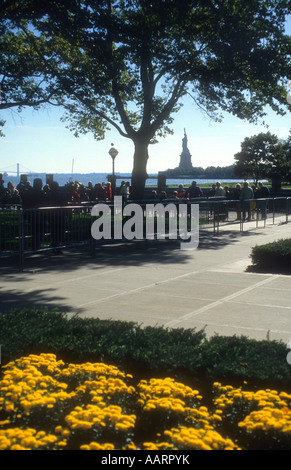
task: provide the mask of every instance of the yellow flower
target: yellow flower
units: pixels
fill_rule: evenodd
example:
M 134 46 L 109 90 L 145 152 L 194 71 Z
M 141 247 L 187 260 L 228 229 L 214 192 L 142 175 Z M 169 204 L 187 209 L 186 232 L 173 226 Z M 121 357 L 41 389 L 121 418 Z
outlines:
M 86 445 L 82 445 L 80 448 L 80 450 L 114 450 L 114 445 L 110 443 L 108 443 L 100 444 L 96 442 L 91 442 L 90 444 Z

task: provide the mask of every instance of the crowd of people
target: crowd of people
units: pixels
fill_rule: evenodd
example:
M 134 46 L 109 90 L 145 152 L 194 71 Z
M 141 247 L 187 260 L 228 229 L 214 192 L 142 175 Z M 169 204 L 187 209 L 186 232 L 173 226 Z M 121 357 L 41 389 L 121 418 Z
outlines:
M 34 179 L 32 184 L 29 180 L 22 179 L 16 187 L 10 180 L 4 187 L 5 181 L 0 173 L 0 204 L 14 205 L 19 204 L 26 208 L 32 208 L 46 206 L 61 206 L 71 204 L 90 203 L 94 203 L 98 201 L 111 201 L 114 196 L 110 182 L 93 184 L 92 182 L 88 182 L 87 186 L 79 182 L 69 182 L 62 187 L 55 181 L 43 185 L 42 179 L 38 178 Z M 242 184 L 237 184 L 234 190 L 227 185 L 223 187 L 219 181 L 204 192 L 202 188 L 198 186 L 195 180 L 188 188 L 181 183 L 176 190 L 172 192 L 170 197 L 164 190 L 159 193 L 153 189 L 152 194 L 152 199 L 159 199 L 161 200 L 171 198 L 177 199 L 181 202 L 203 197 L 224 198 L 232 200 L 244 201 L 270 197 L 269 189 L 263 183 L 259 183 L 258 187 L 252 186 L 246 181 Z M 121 195 L 124 201 L 130 198 L 130 183 L 127 181 L 122 181 L 120 187 L 116 188 L 116 194 Z
M 3 176 L 0 174 L 0 203 L 10 205 L 21 205 L 25 208 L 31 208 L 47 206 L 61 206 L 71 204 L 78 204 L 87 202 L 106 201 L 111 201 L 113 197 L 111 182 L 93 184 L 90 181 L 87 186 L 77 181 L 68 183 L 61 187 L 56 181 L 52 181 L 43 185 L 42 178 L 35 178 L 32 184 L 29 180 L 22 179 L 17 186 L 10 180 L 5 188 Z M 129 195 L 129 182 L 122 182 L 118 192 L 126 199 Z
M 174 197 L 180 200 L 190 200 L 194 198 L 205 197 L 225 198 L 229 200 L 247 200 L 261 198 L 269 198 L 270 194 L 269 189 L 261 182 L 258 183 L 258 188 L 255 184 L 251 186 L 246 180 L 242 185 L 238 183 L 234 190 L 227 185 L 226 184 L 223 188 L 219 180 L 216 184 L 212 184 L 211 189 L 204 194 L 203 189 L 199 187 L 194 180 L 189 188 L 184 188 L 184 184 L 180 184 L 177 191 L 174 191 Z
M 49 225 L 52 238 L 52 245 L 58 253 L 58 246 L 62 245 L 65 234 L 65 214 L 61 208 L 70 205 L 95 204 L 99 201 L 112 201 L 115 195 L 121 195 L 124 203 L 130 198 L 130 182 L 122 181 L 120 186 L 113 191 L 110 182 L 93 184 L 89 182 L 87 186 L 76 181 L 61 186 L 53 180 L 43 185 L 42 179 L 35 178 L 32 184 L 23 178 L 16 187 L 10 180 L 6 187 L 0 173 L 0 205 L 21 205 L 25 210 L 25 217 L 30 226 L 31 238 L 31 248 L 36 251 L 40 246 L 44 231 L 45 222 Z M 188 188 L 181 183 L 177 189 L 168 194 L 164 191 L 152 191 L 151 199 L 163 200 L 185 202 L 199 199 L 203 200 L 212 198 L 217 201 L 219 199 L 236 201 L 237 219 L 242 220 L 254 218 L 256 208 L 262 213 L 262 217 L 266 218 L 268 203 L 269 189 L 261 183 L 251 187 L 246 181 L 241 185 L 237 183 L 236 188 L 222 187 L 220 181 L 203 191 L 194 180 Z M 46 206 L 45 216 L 41 219 L 41 212 L 30 210 Z M 228 205 L 223 209 L 228 212 Z M 59 211 L 54 210 L 58 207 Z

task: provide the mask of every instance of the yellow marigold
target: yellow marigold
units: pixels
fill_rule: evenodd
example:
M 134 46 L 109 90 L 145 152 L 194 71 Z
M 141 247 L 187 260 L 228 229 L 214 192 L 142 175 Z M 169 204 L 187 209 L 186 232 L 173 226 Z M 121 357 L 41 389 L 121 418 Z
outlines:
M 85 429 L 89 429 L 93 426 L 101 425 L 105 425 L 107 420 L 113 424 L 114 424 L 117 429 L 124 430 L 134 426 L 136 417 L 134 415 L 130 415 L 122 414 L 122 410 L 121 407 L 112 405 L 107 407 L 102 408 L 96 405 L 89 404 L 83 407 L 76 407 L 70 414 L 66 416 L 65 420 L 71 429 L 76 429 L 80 428 Z
M 278 430 L 282 432 L 290 432 L 291 428 L 291 411 L 287 411 L 287 413 L 285 409 L 275 409 L 271 407 L 266 407 L 261 410 L 250 413 L 243 421 L 239 423 L 239 427 L 245 428 L 247 431 L 251 432 L 257 429 L 267 430 L 274 429 Z
M 146 450 L 159 450 L 157 444 L 156 444 L 152 442 L 144 442 L 142 445 L 142 447 Z
M 174 379 L 168 377 L 164 379 L 157 379 L 151 378 L 148 382 L 143 380 L 139 382 L 138 387 L 140 394 L 142 394 L 149 398 L 154 397 L 165 396 L 169 396 L 177 398 L 196 398 L 199 393 L 197 390 L 194 390 L 187 386 L 181 383 L 175 381 Z
M 132 442 L 130 442 L 127 446 L 126 444 L 125 450 L 137 450 L 137 449 L 136 445 Z
M 178 429 L 174 428 L 168 431 L 165 431 L 165 435 L 169 436 L 170 440 L 175 444 L 179 446 L 184 449 L 186 448 L 200 450 L 224 450 L 229 449 L 238 450 L 239 448 L 229 439 L 224 439 L 218 432 L 211 430 L 199 429 L 193 428 L 189 428 L 181 425 Z
M 6 424 L 10 424 L 10 420 L 9 419 L 5 419 L 7 420 L 0 421 L 0 426 L 5 426 Z
M 146 411 L 153 409 L 166 409 L 174 411 L 183 412 L 185 411 L 185 404 L 182 400 L 171 397 L 164 397 L 160 398 L 154 398 L 147 401 L 146 404 L 143 409 Z
M 13 428 L 0 431 L 0 448 L 3 450 L 34 450 L 47 447 L 49 444 L 49 447 L 57 448 L 58 444 L 56 436 L 42 432 L 37 432 L 35 429 L 31 428 L 24 429 L 20 428 Z
M 82 445 L 80 448 L 80 450 L 114 450 L 114 445 L 110 443 L 108 443 L 100 444 L 96 442 L 91 442 L 90 444 L 86 445 Z

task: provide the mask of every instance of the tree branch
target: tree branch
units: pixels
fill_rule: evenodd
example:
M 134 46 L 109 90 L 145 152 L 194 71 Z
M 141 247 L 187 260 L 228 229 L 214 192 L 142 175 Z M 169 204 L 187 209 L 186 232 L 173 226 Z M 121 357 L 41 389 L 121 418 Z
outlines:
M 112 87 L 113 97 L 115 101 L 116 107 L 127 134 L 120 130 L 121 129 L 118 125 L 114 124 L 114 127 L 116 127 L 122 135 L 127 137 L 132 138 L 135 132 L 132 126 L 131 125 L 127 114 L 122 101 L 120 97 L 118 86 L 116 79 L 114 78 L 112 82 Z
M 176 84 L 172 93 L 171 97 L 162 110 L 159 115 L 156 119 L 151 125 L 150 128 L 151 138 L 155 135 L 156 131 L 161 127 L 163 123 L 169 116 L 174 107 L 177 103 L 179 99 L 182 95 L 185 89 L 185 86 L 187 82 L 188 81 L 183 79 L 185 78 L 180 78 Z
M 145 127 L 149 126 L 151 118 L 152 112 L 153 98 L 155 90 L 156 85 L 154 79 L 154 75 L 149 51 L 147 47 L 143 44 L 141 55 L 141 62 L 140 73 L 143 91 L 144 96 L 143 97 L 144 102 L 143 117 L 141 125 L 141 129 L 145 128 Z
M 60 106 L 60 104 L 51 102 L 49 98 L 55 95 L 51 93 L 50 97 L 47 98 L 34 101 L 31 101 L 27 99 L 24 99 L 20 101 L 11 102 L 3 103 L 0 102 L 0 110 L 9 109 L 9 108 L 18 107 L 37 107 L 41 105 L 42 104 L 48 103 L 55 106 Z

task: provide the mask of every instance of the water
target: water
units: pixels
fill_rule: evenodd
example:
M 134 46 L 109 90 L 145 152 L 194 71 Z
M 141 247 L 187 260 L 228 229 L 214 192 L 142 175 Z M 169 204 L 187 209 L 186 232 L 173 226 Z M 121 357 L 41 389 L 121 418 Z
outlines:
M 86 186 L 90 180 L 93 184 L 93 185 L 100 182 L 103 183 L 107 182 L 107 173 L 96 173 L 76 174 L 72 175 L 68 173 L 57 173 L 53 175 L 53 180 L 58 182 L 60 186 L 64 186 L 66 184 L 70 181 L 78 181 Z M 217 179 L 196 179 L 194 178 L 167 178 L 166 184 L 169 186 L 177 186 L 181 184 L 189 185 L 195 179 L 198 185 L 201 184 L 208 184 L 210 185 L 217 182 Z M 27 174 L 28 180 L 32 183 L 35 178 L 40 177 L 45 185 L 46 181 L 46 173 L 40 173 L 38 174 Z M 125 173 L 123 174 L 117 174 L 117 186 L 120 185 L 122 180 L 131 181 L 131 173 Z M 4 175 L 4 179 L 5 181 L 4 185 L 7 186 L 8 181 L 12 181 L 16 186 L 19 182 L 19 177 L 13 175 Z M 157 186 L 157 176 L 151 175 L 146 182 L 146 186 Z M 227 184 L 234 181 L 233 179 L 222 179 L 221 182 Z

